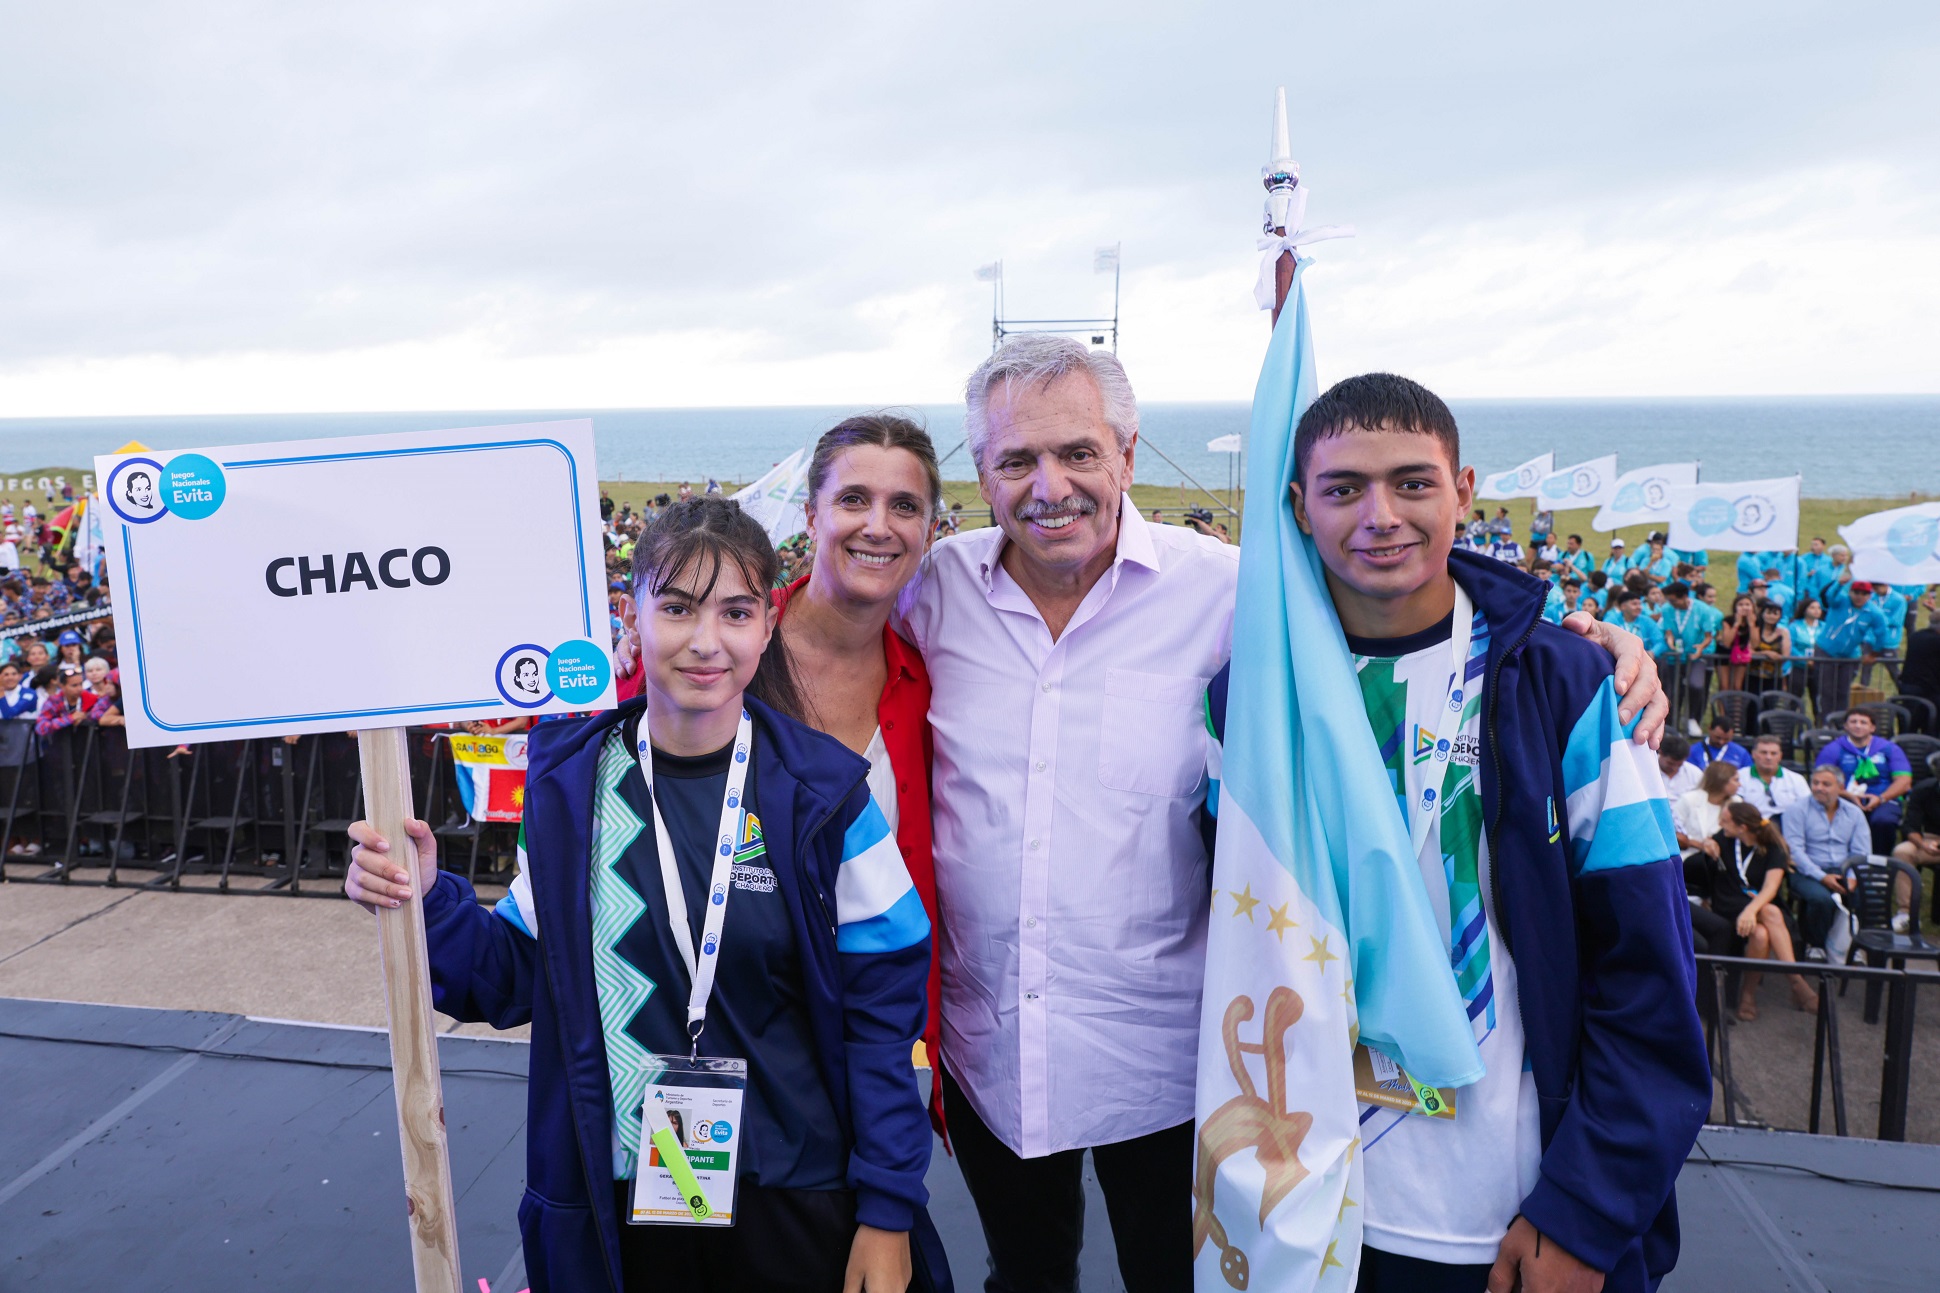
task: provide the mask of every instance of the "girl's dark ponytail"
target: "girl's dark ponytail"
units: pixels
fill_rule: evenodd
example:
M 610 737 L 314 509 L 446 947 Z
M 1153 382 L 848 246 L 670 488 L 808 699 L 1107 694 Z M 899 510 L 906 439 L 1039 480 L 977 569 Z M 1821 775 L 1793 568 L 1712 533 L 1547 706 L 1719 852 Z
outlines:
M 636 603 L 658 595 L 673 581 L 692 571 L 698 576 L 697 592 L 702 600 L 711 593 L 724 562 L 735 566 L 750 591 L 769 597 L 780 579 L 781 562 L 763 527 L 732 501 L 717 495 L 700 495 L 676 502 L 651 523 L 636 542 L 633 555 L 633 586 Z M 782 627 L 778 622 L 746 693 L 799 722 L 805 710 L 782 641 Z

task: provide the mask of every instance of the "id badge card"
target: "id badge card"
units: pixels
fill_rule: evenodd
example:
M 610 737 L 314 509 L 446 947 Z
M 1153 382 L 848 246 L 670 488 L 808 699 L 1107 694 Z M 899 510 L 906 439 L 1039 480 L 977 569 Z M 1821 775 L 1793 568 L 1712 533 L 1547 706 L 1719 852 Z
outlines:
M 665 1069 L 646 1086 L 641 1119 L 642 1131 L 627 1220 L 632 1224 L 733 1226 L 747 1075 L 747 1063 L 742 1059 L 657 1055 Z
M 1354 1054 L 1354 1073 L 1357 1099 L 1360 1103 L 1423 1116 L 1452 1120 L 1456 1119 L 1456 1095 L 1454 1089 L 1433 1087 L 1418 1081 L 1390 1057 L 1365 1045 L 1357 1045 Z

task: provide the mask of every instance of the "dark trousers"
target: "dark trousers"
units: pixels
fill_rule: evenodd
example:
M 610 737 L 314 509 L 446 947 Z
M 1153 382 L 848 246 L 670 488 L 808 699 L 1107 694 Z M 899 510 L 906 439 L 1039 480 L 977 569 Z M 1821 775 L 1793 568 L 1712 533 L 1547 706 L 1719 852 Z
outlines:
M 1363 1247 L 1356 1293 L 1484 1293 L 1491 1265 L 1450 1265 L 1386 1252 L 1370 1247 Z
M 991 1262 L 985 1293 L 1075 1293 L 1078 1286 L 1078 1260 L 1084 1233 L 1083 1149 L 1072 1149 L 1029 1160 L 1016 1155 L 982 1122 L 953 1079 L 944 1073 L 944 1095 L 951 1142 L 981 1221 Z M 1189 1293 L 1192 1287 L 1191 1218 L 1193 1124 L 1189 1122 L 1126 1141 L 1089 1149 L 1111 1223 L 1120 1276 L 1129 1293 Z
M 744 1293 L 751 1290 L 778 1293 L 841 1293 L 856 1227 L 854 1193 L 849 1190 L 766 1189 L 743 1180 L 736 1190 L 733 1227 L 626 1224 L 629 1184 L 615 1183 L 621 1216 L 620 1239 L 622 1269 L 626 1291 L 680 1290 L 684 1293 Z
M 1789 876 L 1787 882 L 1794 896 L 1800 900 L 1803 908 L 1800 919 L 1801 932 L 1807 947 L 1822 947 L 1836 920 L 1842 918 L 1832 893 L 1819 880 L 1795 873 Z

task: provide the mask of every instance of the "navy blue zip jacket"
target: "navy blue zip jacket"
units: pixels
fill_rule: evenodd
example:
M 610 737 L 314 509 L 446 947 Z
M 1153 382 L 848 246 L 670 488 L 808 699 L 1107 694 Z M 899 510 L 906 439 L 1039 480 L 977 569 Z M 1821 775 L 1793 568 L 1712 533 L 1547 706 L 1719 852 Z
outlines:
M 1455 550 L 1449 568 L 1489 627 L 1480 769 L 1492 878 L 1492 901 L 1501 936 L 1514 960 L 1526 1050 L 1538 1096 L 1542 1152 L 1539 1178 L 1520 1210 L 1539 1231 L 1606 1275 L 1605 1293 L 1644 1293 L 1675 1265 L 1679 1240 L 1673 1185 L 1712 1103 L 1708 1056 L 1694 1001 L 1695 968 L 1682 869 L 1661 781 L 1647 752 L 1632 751 L 1617 716 L 1611 658 L 1602 648 L 1543 620 L 1545 584 L 1493 558 Z M 1224 737 L 1225 673 L 1208 693 L 1215 735 Z
M 524 808 L 525 871 L 540 938 L 532 938 L 504 916 L 479 907 L 465 880 L 444 870 L 424 900 L 435 1005 L 452 1017 L 507 1028 L 531 1022 L 527 1186 L 518 1214 L 533 1293 L 585 1293 L 623 1290 L 612 1165 L 612 1095 L 592 962 L 589 860 L 595 774 L 605 734 L 645 704 L 639 700 L 586 719 L 546 722 L 532 731 Z M 937 1289 L 951 1286 L 942 1249 L 924 1207 L 932 1137 L 910 1058 L 924 1023 L 930 939 L 888 950 L 870 943 L 875 921 L 847 922 L 838 912 L 838 877 L 851 836 L 882 820 L 868 796 L 866 762 L 834 740 L 747 698 L 755 725 L 754 758 L 767 860 L 786 899 L 800 953 L 819 1068 L 852 1149 L 847 1179 L 857 1195 L 857 1221 L 884 1229 L 910 1231 L 916 1265 Z

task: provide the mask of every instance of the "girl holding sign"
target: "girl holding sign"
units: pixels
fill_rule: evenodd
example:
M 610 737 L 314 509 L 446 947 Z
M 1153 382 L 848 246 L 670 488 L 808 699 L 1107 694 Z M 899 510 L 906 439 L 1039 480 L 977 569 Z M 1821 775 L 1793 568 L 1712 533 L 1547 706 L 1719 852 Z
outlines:
M 780 659 L 761 663 L 779 616 L 768 595 L 779 563 L 761 527 L 718 496 L 679 502 L 642 537 L 633 560 L 645 696 L 588 719 L 541 723 L 530 738 L 521 871 L 510 896 L 488 913 L 459 876 L 435 872 L 435 839 L 421 821 L 407 825 L 431 882 L 423 899 L 437 1008 L 502 1028 L 533 1022 L 527 1192 L 519 1216 L 533 1290 L 790 1289 L 877 1293 L 950 1286 L 940 1247 L 923 1208 L 931 1140 L 909 1055 L 924 1023 L 930 925 L 869 785 L 866 760 L 748 694 L 761 669 L 767 695 L 789 695 Z M 408 901 L 407 877 L 364 822 L 345 890 L 364 904 Z

